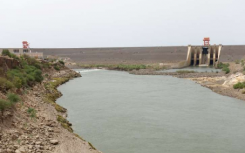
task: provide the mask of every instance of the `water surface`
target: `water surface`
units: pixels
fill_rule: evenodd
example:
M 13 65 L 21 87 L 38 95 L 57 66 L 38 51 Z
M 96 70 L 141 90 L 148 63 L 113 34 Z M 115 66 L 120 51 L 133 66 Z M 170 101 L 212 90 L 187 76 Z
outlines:
M 185 67 L 187 68 L 177 69 L 170 69 L 158 71 L 159 72 L 175 72 L 185 70 L 189 71 L 202 72 L 212 72 L 217 73 L 215 72 L 219 72 L 223 71 L 220 69 L 216 69 L 212 67 Z
M 58 88 L 64 94 L 57 102 L 68 109 L 69 119 L 73 126 L 74 130 L 86 140 L 90 142 L 98 149 L 105 153 L 245 153 L 245 102 L 243 101 L 219 95 L 189 80 L 175 78 L 168 76 L 143 76 L 131 75 L 125 72 L 98 70 L 96 71 L 86 71 L 80 72 L 84 77 L 75 79 Z

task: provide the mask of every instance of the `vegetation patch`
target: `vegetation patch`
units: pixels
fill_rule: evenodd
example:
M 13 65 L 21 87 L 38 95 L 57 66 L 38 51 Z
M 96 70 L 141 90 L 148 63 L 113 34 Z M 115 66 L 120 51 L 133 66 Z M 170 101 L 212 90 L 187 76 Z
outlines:
M 20 99 L 18 95 L 11 93 L 10 92 L 7 96 L 7 100 L 0 99 L 0 110 L 2 114 L 1 119 L 2 117 L 2 122 L 3 120 L 3 114 L 5 110 L 14 106 L 15 106 L 16 103 L 20 101 Z
M 73 130 L 71 126 L 72 124 L 66 119 L 59 115 L 57 117 L 57 121 L 61 123 L 62 127 L 63 127 L 68 130 L 68 131 L 73 132 Z
M 236 89 L 241 89 L 245 88 L 245 82 L 238 82 L 238 83 L 233 85 L 233 88 Z
M 64 113 L 68 110 L 66 109 L 65 108 L 61 106 L 56 103 L 54 105 L 56 110 L 59 112 Z
M 2 114 L 2 117 L 4 112 L 4 111 L 9 108 L 11 107 L 11 103 L 8 101 L 1 99 L 0 100 L 0 110 Z
M 11 58 L 18 59 L 20 59 L 14 54 L 10 53 L 8 49 L 3 49 L 2 54 L 3 56 L 7 56 Z
M 65 65 L 64 61 L 60 60 L 59 59 L 59 63 L 63 65 Z
M 12 103 L 14 104 L 20 101 L 21 100 L 19 96 L 15 94 L 11 93 L 8 93 L 7 95 L 7 99 Z
M 97 68 L 105 68 L 111 70 L 129 71 L 135 70 L 146 69 L 152 69 L 157 70 L 166 69 L 166 67 L 165 66 L 153 65 L 136 64 L 130 65 L 132 64 L 114 64 L 116 65 L 110 64 L 92 64 L 88 65 L 78 65 L 81 67 L 86 69 Z
M 60 71 L 60 67 L 56 65 L 54 67 L 55 70 Z
M 6 79 L 7 78 L 0 77 L 0 91 L 7 92 L 9 90 L 14 88 L 14 84 Z
M 225 63 L 227 64 L 221 62 L 219 64 L 218 62 L 217 68 L 219 69 L 223 69 L 221 70 L 225 72 L 225 74 L 231 73 L 230 72 L 229 65 L 230 67 L 229 63 Z
M 74 133 L 75 136 L 80 139 L 84 141 L 85 141 L 82 137 L 77 134 Z
M 88 143 L 92 149 L 96 150 L 96 149 L 89 141 Z
M 36 113 L 37 111 L 33 108 L 28 108 L 28 110 L 27 111 L 31 118 L 36 118 Z

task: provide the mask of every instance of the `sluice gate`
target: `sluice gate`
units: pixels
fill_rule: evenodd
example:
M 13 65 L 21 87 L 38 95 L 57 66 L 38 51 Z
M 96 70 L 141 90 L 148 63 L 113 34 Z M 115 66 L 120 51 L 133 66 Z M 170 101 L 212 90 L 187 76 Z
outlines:
M 221 53 L 222 45 L 216 46 L 217 45 L 209 46 L 193 46 L 189 45 L 188 47 L 187 60 L 186 66 L 216 66 L 218 64 L 219 58 Z
M 203 38 L 204 44 L 203 46 L 193 46 L 189 45 L 188 48 L 186 64 L 186 66 L 214 66 L 216 67 L 219 61 L 222 47 L 222 45 L 210 45 L 210 38 L 208 37 Z

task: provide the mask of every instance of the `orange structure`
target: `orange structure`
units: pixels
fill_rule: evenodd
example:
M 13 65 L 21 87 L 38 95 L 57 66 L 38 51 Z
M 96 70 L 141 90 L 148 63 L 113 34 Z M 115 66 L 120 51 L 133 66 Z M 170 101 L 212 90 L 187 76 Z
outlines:
M 23 41 L 22 44 L 23 44 L 23 48 L 28 49 L 29 47 L 29 43 L 27 41 Z
M 209 46 L 210 45 L 209 41 L 210 43 L 210 38 L 209 37 L 205 37 L 203 40 L 204 42 L 204 46 Z

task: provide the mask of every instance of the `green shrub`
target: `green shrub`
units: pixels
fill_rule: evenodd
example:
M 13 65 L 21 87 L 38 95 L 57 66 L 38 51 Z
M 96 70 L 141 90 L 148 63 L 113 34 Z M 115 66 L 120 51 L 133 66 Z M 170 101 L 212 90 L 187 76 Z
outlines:
M 13 83 L 12 83 L 6 79 L 1 77 L 0 78 L 0 90 L 3 91 L 7 91 L 13 88 L 14 88 L 14 87 Z
M 14 77 L 13 79 L 13 83 L 16 88 L 20 89 L 22 86 L 22 80 L 18 77 Z
M 3 49 L 2 54 L 4 56 L 12 57 L 11 56 L 11 54 L 8 49 Z
M 242 82 L 238 82 L 238 83 L 233 85 L 233 88 L 236 89 L 243 89 L 245 86 L 245 82 L 241 83 Z
M 230 73 L 229 65 L 230 67 L 229 63 L 225 64 L 221 62 L 217 65 L 217 68 L 222 69 L 222 72 L 223 70 L 226 74 Z
M 64 61 L 59 60 L 59 63 L 63 65 L 65 65 Z
M 24 86 L 25 87 L 31 86 L 36 82 L 41 82 L 43 79 L 42 75 L 42 71 L 34 66 L 26 65 L 25 64 L 21 70 L 20 68 L 8 70 L 7 74 L 7 78 L 12 81 L 15 85 L 16 88 L 20 88 Z
M 54 67 L 55 70 L 60 71 L 60 69 L 56 64 Z
M 0 100 L 0 111 L 3 113 L 6 109 L 11 107 L 11 103 L 5 100 L 1 99 Z
M 8 93 L 7 96 L 7 98 L 10 102 L 15 104 L 16 103 L 20 101 L 20 97 L 17 95 L 12 93 Z
M 228 67 L 224 67 L 223 69 L 222 67 L 222 71 L 226 72 L 224 73 L 226 74 L 230 73 L 230 69 Z
M 220 62 L 219 62 L 217 66 L 218 69 L 221 69 L 225 67 L 229 67 L 230 66 L 229 63 L 225 63 L 227 64 Z
M 11 58 L 18 59 L 19 59 L 16 55 L 9 52 L 9 50 L 5 49 L 2 51 L 2 55 L 5 56 L 7 56 Z
M 30 108 L 30 106 L 27 111 L 30 115 L 31 118 L 36 118 L 36 110 L 34 108 Z

